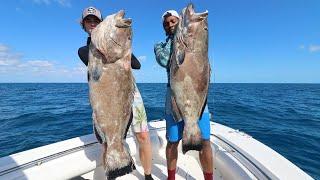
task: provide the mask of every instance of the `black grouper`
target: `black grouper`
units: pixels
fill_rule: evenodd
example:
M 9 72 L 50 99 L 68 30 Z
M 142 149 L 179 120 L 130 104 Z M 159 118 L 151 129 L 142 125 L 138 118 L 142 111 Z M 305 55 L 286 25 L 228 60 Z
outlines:
M 89 60 L 88 64 L 89 86 L 89 95 L 93 113 L 93 123 L 97 131 L 96 135 L 100 137 L 104 146 L 102 158 L 103 165 L 105 169 L 106 176 L 111 179 L 130 173 L 135 167 L 131 156 L 128 149 L 124 146 L 124 142 L 123 138 L 132 112 L 132 104 L 134 96 L 134 85 L 135 81 L 131 69 L 131 40 L 132 36 L 131 23 L 131 19 L 124 19 L 124 11 L 122 10 L 117 13 L 108 16 L 91 32 L 91 43 L 89 47 Z
M 173 110 L 172 109 L 173 115 L 176 120 L 182 118 L 185 122 L 182 141 L 182 149 L 184 153 L 190 150 L 202 150 L 201 140 L 202 141 L 200 129 L 198 125 L 198 121 L 203 113 L 203 110 L 206 104 L 209 84 L 210 80 L 210 66 L 208 58 L 208 27 L 207 20 L 208 12 L 198 13 L 195 12 L 192 4 L 190 4 L 182 10 L 179 23 L 175 35 L 173 43 L 173 51 L 170 60 L 170 80 L 172 95 L 171 97 Z

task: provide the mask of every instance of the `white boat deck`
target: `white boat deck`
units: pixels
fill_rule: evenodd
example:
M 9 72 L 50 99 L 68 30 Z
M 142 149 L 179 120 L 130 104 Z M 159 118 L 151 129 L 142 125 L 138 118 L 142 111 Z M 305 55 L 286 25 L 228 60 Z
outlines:
M 67 140 L 0 158 L 0 180 L 21 179 L 44 179 L 48 180 L 53 179 L 105 179 L 104 172 L 101 166 L 101 146 L 96 140 L 93 134 L 88 135 Z M 211 143 L 213 151 L 214 175 L 214 180 L 225 179 L 235 179 L 239 180 L 246 179 L 295 179 L 299 180 L 312 179 L 311 177 L 275 151 L 246 134 L 219 124 L 211 122 Z M 165 133 L 165 121 L 152 121 L 150 124 L 150 135 L 152 143 L 153 159 L 152 174 L 154 179 L 167 179 L 167 174 L 165 151 L 166 142 Z M 194 151 L 190 151 L 183 156 L 180 144 L 179 149 L 178 166 L 176 175 L 176 179 L 203 179 L 203 176 L 198 157 L 198 152 Z M 126 140 L 136 164 L 137 170 L 130 174 L 117 178 L 118 179 L 144 179 L 144 174 L 139 159 L 136 143 L 133 135 L 129 133 Z
M 163 122 L 152 122 L 150 129 L 150 134 L 153 147 L 152 170 L 152 175 L 155 180 L 160 180 L 167 179 L 167 171 L 165 151 L 166 142 L 165 137 L 165 127 Z M 186 179 L 188 180 L 203 179 L 203 176 L 198 156 L 198 152 L 190 151 L 183 156 L 181 149 L 181 144 L 179 144 L 179 153 L 178 158 L 176 175 L 176 179 Z M 117 178 L 117 180 L 125 180 L 144 179 L 144 172 L 140 162 L 139 155 L 136 142 L 131 132 L 129 132 L 127 142 L 129 146 L 137 169 L 133 173 L 125 175 L 121 177 Z M 104 172 L 102 166 L 89 173 L 75 179 L 104 179 Z M 222 179 L 221 174 L 216 168 L 214 174 L 214 179 L 217 180 Z

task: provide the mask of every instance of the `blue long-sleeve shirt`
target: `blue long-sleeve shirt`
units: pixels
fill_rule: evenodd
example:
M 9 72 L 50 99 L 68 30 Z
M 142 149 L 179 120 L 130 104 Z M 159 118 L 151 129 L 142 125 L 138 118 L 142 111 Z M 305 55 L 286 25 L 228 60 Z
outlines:
M 173 39 L 172 37 L 168 37 L 165 42 L 160 42 L 154 45 L 154 51 L 157 63 L 161 66 L 165 68 L 166 68 L 167 72 L 168 84 L 169 86 L 170 80 L 169 82 L 170 77 L 169 68 L 170 61 L 170 57 L 172 52 L 172 43 Z

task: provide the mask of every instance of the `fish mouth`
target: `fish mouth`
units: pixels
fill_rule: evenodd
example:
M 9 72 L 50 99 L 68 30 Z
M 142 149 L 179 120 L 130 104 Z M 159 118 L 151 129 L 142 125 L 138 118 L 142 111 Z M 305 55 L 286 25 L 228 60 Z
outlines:
M 117 22 L 115 26 L 119 28 L 127 28 L 131 27 L 132 20 L 129 18 L 127 19 L 121 19 Z
M 194 18 L 192 18 L 196 20 L 194 21 L 202 21 L 206 19 L 207 19 L 208 13 L 207 9 L 205 12 L 199 13 L 194 13 Z
M 189 19 L 190 20 L 194 22 L 199 22 L 204 20 L 207 19 L 208 13 L 207 9 L 205 12 L 201 13 L 196 13 L 194 9 L 194 6 L 191 2 L 186 8 L 185 12 L 187 16 Z
M 116 15 L 116 24 L 115 26 L 119 28 L 126 28 L 131 27 L 132 21 L 132 19 L 130 18 L 125 19 L 124 16 L 125 16 L 125 12 L 124 10 L 120 10 Z

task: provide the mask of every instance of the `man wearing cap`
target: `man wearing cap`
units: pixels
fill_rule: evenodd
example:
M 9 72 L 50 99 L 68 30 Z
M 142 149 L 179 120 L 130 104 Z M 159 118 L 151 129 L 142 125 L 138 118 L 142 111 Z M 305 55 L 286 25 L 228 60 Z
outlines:
M 170 58 L 172 51 L 172 46 L 174 37 L 180 18 L 178 13 L 174 10 L 168 10 L 162 15 L 162 19 L 163 27 L 167 36 L 165 42 L 160 42 L 154 45 L 154 51 L 156 60 L 160 66 L 166 68 L 168 81 L 167 86 L 165 109 L 166 131 L 167 144 L 166 148 L 166 152 L 168 175 L 168 180 L 174 180 L 175 176 L 178 153 L 177 149 L 179 142 L 182 138 L 183 129 L 184 127 L 184 120 L 179 120 L 175 121 L 172 114 L 171 100 L 170 77 L 170 62 Z M 199 156 L 205 180 L 213 180 L 213 164 L 212 149 L 210 143 L 210 114 L 206 105 L 205 109 L 201 118 L 199 119 L 198 124 L 200 128 L 202 137 L 202 143 L 203 149 L 199 152 Z
M 131 128 L 135 135 L 139 145 L 139 154 L 141 163 L 144 169 L 145 179 L 148 180 L 153 180 L 151 173 L 151 167 L 152 153 L 148 127 L 147 122 L 146 112 L 144 106 L 143 101 L 137 86 L 135 84 L 135 91 L 133 105 L 132 104 L 133 112 L 132 118 L 127 126 L 127 132 L 131 124 Z M 89 49 L 89 45 L 91 41 L 91 37 L 90 36 L 92 31 L 103 19 L 100 11 L 94 7 L 88 7 L 83 10 L 81 24 L 82 28 L 88 33 L 87 44 L 78 50 L 78 54 L 83 63 L 87 66 L 88 64 Z M 132 69 L 140 69 L 140 64 L 136 57 L 132 53 L 131 64 Z M 96 137 L 100 143 L 103 143 L 96 130 L 95 126 L 94 128 Z

